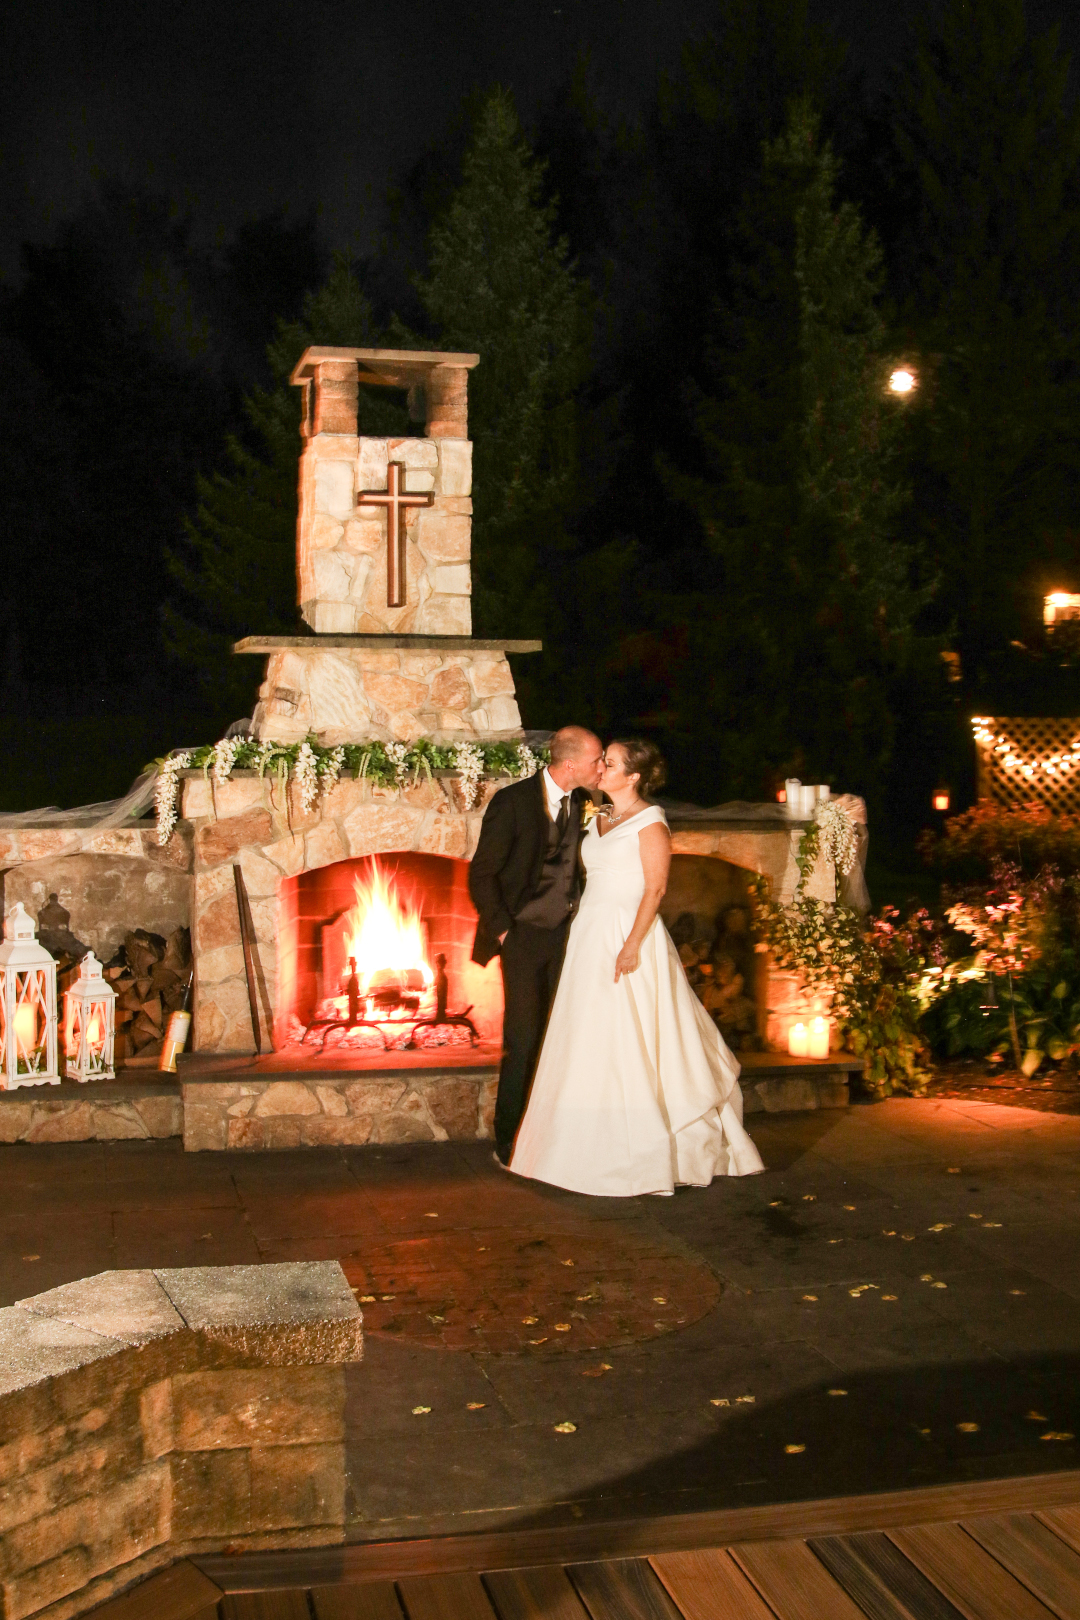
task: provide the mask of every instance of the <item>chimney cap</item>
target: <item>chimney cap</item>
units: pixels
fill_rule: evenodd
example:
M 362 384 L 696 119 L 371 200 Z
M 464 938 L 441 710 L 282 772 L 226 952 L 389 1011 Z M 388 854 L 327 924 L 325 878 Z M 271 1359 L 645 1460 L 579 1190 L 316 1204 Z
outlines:
M 318 365 L 325 362 L 356 362 L 359 382 L 402 388 L 410 388 L 423 383 L 432 372 L 445 369 L 468 370 L 479 364 L 479 354 L 436 351 L 403 351 L 332 346 L 310 346 L 302 355 L 291 375 L 290 382 L 296 386 L 312 378 Z

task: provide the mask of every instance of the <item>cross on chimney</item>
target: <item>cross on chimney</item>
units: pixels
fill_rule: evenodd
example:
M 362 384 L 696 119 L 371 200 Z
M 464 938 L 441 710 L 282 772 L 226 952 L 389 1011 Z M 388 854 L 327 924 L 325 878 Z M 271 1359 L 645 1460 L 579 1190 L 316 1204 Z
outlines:
M 383 506 L 387 508 L 387 606 L 402 607 L 406 601 L 405 509 L 433 505 L 434 497 L 431 492 L 410 494 L 403 491 L 405 464 L 399 461 L 389 461 L 387 471 L 387 491 L 360 491 L 357 496 L 358 505 Z

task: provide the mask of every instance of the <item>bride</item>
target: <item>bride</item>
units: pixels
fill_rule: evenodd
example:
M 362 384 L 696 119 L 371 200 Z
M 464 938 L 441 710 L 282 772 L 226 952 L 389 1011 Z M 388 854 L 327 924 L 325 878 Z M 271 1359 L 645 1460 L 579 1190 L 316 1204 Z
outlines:
M 565 958 L 528 1103 L 509 1166 L 512 1172 L 579 1192 L 608 1196 L 672 1193 L 675 1184 L 707 1185 L 716 1175 L 753 1175 L 765 1167 L 743 1126 L 739 1066 L 691 988 L 658 909 L 665 892 L 671 856 L 670 836 L 662 808 L 648 803 L 648 795 L 662 785 L 665 772 L 659 751 L 647 741 L 616 741 L 607 746 L 599 786 L 611 801 L 594 819 L 581 846 L 587 879 L 580 907 L 570 929 Z

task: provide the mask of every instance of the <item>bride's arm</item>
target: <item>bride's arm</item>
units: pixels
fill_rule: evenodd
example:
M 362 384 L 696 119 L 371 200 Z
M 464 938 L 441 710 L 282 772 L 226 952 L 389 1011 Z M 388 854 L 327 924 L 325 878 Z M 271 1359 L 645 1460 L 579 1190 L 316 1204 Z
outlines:
M 639 965 L 641 944 L 653 922 L 665 893 L 671 858 L 671 840 L 667 827 L 659 822 L 653 822 L 638 833 L 640 853 L 645 882 L 645 889 L 631 931 L 617 957 L 615 967 L 615 982 L 621 975 L 634 971 Z

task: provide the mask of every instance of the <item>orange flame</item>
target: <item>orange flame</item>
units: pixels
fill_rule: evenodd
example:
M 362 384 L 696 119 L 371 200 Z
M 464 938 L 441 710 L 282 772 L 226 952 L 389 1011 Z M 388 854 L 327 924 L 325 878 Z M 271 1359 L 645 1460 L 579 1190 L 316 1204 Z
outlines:
M 399 902 L 392 882 L 373 859 L 370 878 L 354 878 L 355 906 L 344 919 L 345 956 L 355 960 L 361 993 L 366 991 L 372 975 L 382 970 L 415 971 L 420 972 L 425 988 L 433 983 L 433 974 L 425 959 L 426 947 L 425 933 L 420 912 Z

